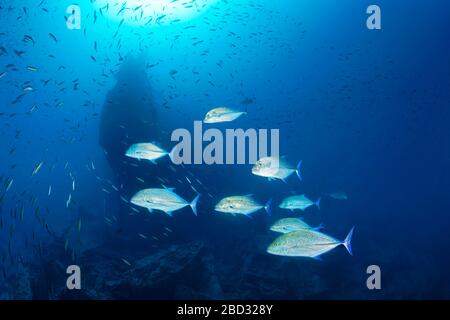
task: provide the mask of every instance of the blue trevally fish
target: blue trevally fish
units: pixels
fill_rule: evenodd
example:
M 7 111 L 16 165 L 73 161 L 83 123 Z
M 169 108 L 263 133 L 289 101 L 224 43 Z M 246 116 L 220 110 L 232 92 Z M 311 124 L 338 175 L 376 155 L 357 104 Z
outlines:
M 282 159 L 275 157 L 263 157 L 256 162 L 252 168 L 252 173 L 255 175 L 269 178 L 269 180 L 277 179 L 281 180 L 285 182 L 288 177 L 294 173 L 296 173 L 301 182 L 302 181 L 301 168 L 302 161 L 299 161 L 296 167 L 297 168 L 293 168 Z
M 333 249 L 338 246 L 343 245 L 351 255 L 353 255 L 352 250 L 351 241 L 354 229 L 353 227 L 348 234 L 344 241 L 340 241 L 330 236 L 318 231 L 307 229 L 286 233 L 278 237 L 271 243 L 267 249 L 267 252 L 274 255 L 297 257 L 309 257 L 317 259 L 323 254 Z
M 252 195 L 245 195 L 243 196 L 234 196 L 226 197 L 221 200 L 216 204 L 215 209 L 218 212 L 230 214 L 234 215 L 239 214 L 243 215 L 248 216 L 257 211 L 261 209 L 265 209 L 268 214 L 271 214 L 270 208 L 272 200 L 268 201 L 266 205 L 261 204 L 254 199 Z
M 271 231 L 282 233 L 286 233 L 298 231 L 303 230 L 309 230 L 309 229 L 318 231 L 324 228 L 322 224 L 316 227 L 312 227 L 302 220 L 303 219 L 298 218 L 284 218 L 275 222 L 270 228 Z
M 309 207 L 315 204 L 320 211 L 320 204 L 321 198 L 318 198 L 318 200 L 314 202 L 308 198 L 303 194 L 301 195 L 295 195 L 284 198 L 280 204 L 279 207 L 283 209 L 294 210 L 299 209 L 303 211 Z
M 235 120 L 239 117 L 244 114 L 246 114 L 246 112 L 239 111 L 226 107 L 219 107 L 211 110 L 207 112 L 204 119 L 204 123 L 213 123 L 230 122 Z
M 126 156 L 140 160 L 143 159 L 151 161 L 153 164 L 158 159 L 163 157 L 167 155 L 172 158 L 171 154 L 153 143 L 137 143 L 130 146 L 127 150 L 125 154 Z
M 197 215 L 197 208 L 196 208 L 200 194 L 196 196 L 192 202 L 188 202 L 181 197 L 175 193 L 173 188 L 150 188 L 148 189 L 144 189 L 136 193 L 131 199 L 131 203 L 146 208 L 151 212 L 154 210 L 160 210 L 171 216 L 174 211 L 181 209 L 187 206 L 191 207 L 195 215 Z

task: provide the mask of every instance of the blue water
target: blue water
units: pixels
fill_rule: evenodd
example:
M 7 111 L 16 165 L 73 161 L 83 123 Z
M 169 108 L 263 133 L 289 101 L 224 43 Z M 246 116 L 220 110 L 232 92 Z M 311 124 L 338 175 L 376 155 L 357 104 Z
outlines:
M 447 1 L 377 1 L 382 13 L 382 30 L 366 29 L 368 2 L 340 1 L 217 1 L 194 15 L 171 18 L 169 10 L 157 14 L 151 23 L 142 25 L 110 16 L 93 1 L 81 0 L 81 30 L 68 30 L 64 17 L 71 1 L 0 1 L 0 75 L 0 132 L 1 136 L 0 197 L 0 299 L 126 298 L 343 299 L 415 299 L 450 298 L 449 271 L 450 153 L 450 62 L 449 58 L 450 6 Z M 293 174 L 286 182 L 272 181 L 251 174 L 251 165 L 172 165 L 167 157 L 156 164 L 123 158 L 123 153 L 135 140 L 155 141 L 168 150 L 175 144 L 169 140 L 172 130 L 182 127 L 192 131 L 194 120 L 202 120 L 207 111 L 221 105 L 249 112 L 234 122 L 213 126 L 220 129 L 233 128 L 280 129 L 280 153 L 293 163 L 302 160 L 302 183 Z M 273 221 L 288 216 L 302 217 L 311 225 L 325 224 L 325 232 L 341 240 L 354 225 L 353 257 L 341 246 L 316 259 L 270 256 L 265 249 L 278 235 L 268 230 Z M 200 192 L 202 196 L 196 217 L 188 207 L 174 213 L 173 217 L 127 204 L 134 192 L 167 184 L 189 202 Z M 261 211 L 249 218 L 219 215 L 213 207 L 224 196 L 252 194 L 262 203 L 272 197 L 274 205 L 272 217 Z M 322 197 L 321 207 L 292 213 L 276 207 L 284 197 L 304 193 L 313 199 Z M 83 273 L 82 290 L 66 291 L 66 267 L 71 264 L 79 265 Z M 366 267 L 377 264 L 381 270 L 381 290 L 368 290 Z M 131 293 L 134 280 L 156 271 L 155 279 Z M 146 257 L 155 261 L 140 274 L 138 261 Z M 326 194 L 345 191 L 348 200 L 334 200 Z M 116 105 L 121 111 L 115 114 L 104 110 Z M 43 160 L 42 168 L 33 176 L 33 169 Z M 123 281 L 117 288 L 105 283 Z M 102 132 L 104 122 L 111 131 Z

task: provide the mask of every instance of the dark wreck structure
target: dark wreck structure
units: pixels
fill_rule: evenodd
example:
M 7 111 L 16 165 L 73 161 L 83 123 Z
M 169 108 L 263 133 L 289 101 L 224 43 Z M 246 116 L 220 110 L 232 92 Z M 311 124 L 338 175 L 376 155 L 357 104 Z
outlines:
M 145 63 L 139 59 L 129 59 L 121 68 L 117 74 L 117 82 L 113 89 L 108 93 L 102 111 L 99 132 L 99 143 L 106 152 L 108 160 L 114 172 L 120 176 L 126 174 L 125 166 L 123 164 L 125 151 L 130 144 L 137 142 L 148 141 L 151 137 L 155 137 L 157 132 L 157 115 L 152 101 L 150 84 L 145 71 Z
M 152 101 L 151 88 L 145 69 L 145 62 L 138 58 L 129 58 L 123 65 L 116 76 L 117 82 L 113 89 L 107 94 L 101 115 L 99 131 L 99 142 L 104 151 L 108 162 L 118 185 L 122 186 L 123 196 L 129 199 L 136 190 L 136 179 L 143 170 L 129 164 L 134 161 L 124 155 L 130 145 L 140 142 L 149 142 L 156 138 L 158 133 L 157 122 L 157 114 Z M 125 226 L 127 222 L 125 214 L 126 210 L 119 208 L 120 223 Z M 146 176 L 151 176 L 152 167 L 146 169 Z

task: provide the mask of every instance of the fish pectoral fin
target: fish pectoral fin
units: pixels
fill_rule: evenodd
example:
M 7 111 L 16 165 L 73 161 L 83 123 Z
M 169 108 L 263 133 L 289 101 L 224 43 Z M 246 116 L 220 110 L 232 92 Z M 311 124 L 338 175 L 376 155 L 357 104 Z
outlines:
M 173 211 L 165 211 L 165 213 L 171 217 L 173 216 Z

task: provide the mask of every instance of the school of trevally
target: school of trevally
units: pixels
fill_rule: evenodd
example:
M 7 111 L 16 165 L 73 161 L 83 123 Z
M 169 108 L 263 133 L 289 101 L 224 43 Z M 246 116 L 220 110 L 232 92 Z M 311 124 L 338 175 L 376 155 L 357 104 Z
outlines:
M 261 0 L 82 0 L 75 2 L 63 0 L 0 1 L 0 299 L 373 299 L 450 299 L 449 251 L 450 203 L 450 4 L 445 1 L 405 1 Z

